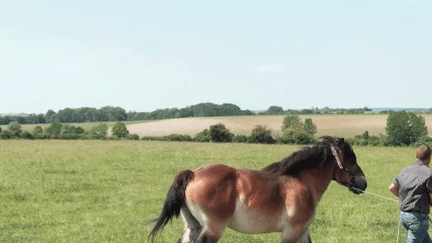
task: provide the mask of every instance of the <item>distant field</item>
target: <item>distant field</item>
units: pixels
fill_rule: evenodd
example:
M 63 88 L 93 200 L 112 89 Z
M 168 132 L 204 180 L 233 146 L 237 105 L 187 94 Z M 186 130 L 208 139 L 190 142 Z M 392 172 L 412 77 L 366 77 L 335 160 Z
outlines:
M 257 125 L 265 125 L 272 130 L 274 136 L 282 135 L 281 128 L 284 116 L 279 115 L 277 116 L 244 116 L 222 117 L 196 118 L 185 118 L 173 119 L 129 125 L 128 128 L 131 133 L 136 133 L 142 136 L 163 136 L 175 133 L 186 134 L 193 136 L 214 124 L 222 123 L 235 134 L 250 134 L 253 128 Z M 343 137 L 353 137 L 368 131 L 370 135 L 377 135 L 386 133 L 385 129 L 387 120 L 387 115 L 303 115 L 301 119 L 311 118 L 316 125 L 318 132 L 315 136 L 322 136 L 327 135 Z M 421 115 L 425 118 L 429 131 L 432 131 L 432 115 Z
M 147 222 L 159 214 L 168 189 L 177 173 L 184 168 L 194 168 L 214 162 L 240 167 L 259 169 L 298 150 L 299 146 L 281 145 L 195 143 L 136 141 L 111 141 L 91 140 L 79 141 L 45 140 L 40 141 L 20 140 L 0 140 L 0 242 L 147 242 L 147 237 L 151 229 Z M 321 200 L 311 227 L 312 240 L 316 243 L 375 242 L 395 242 L 397 237 L 398 215 L 398 204 L 368 195 L 355 195 L 333 181 Z M 359 162 L 368 180 L 368 191 L 392 198 L 391 194 L 387 189 L 393 178 L 402 168 L 413 162 L 415 148 L 354 147 Z M 280 233 L 249 235 L 227 230 L 220 243 L 254 242 L 258 243 L 279 242 Z M 183 224 L 180 219 L 174 219 L 155 240 L 156 243 L 164 243 L 175 242 L 182 232 Z M 402 242 L 407 232 L 401 228 L 400 238 Z
M 249 135 L 256 125 L 264 125 L 271 129 L 273 136 L 282 136 L 281 128 L 283 120 L 285 116 L 281 115 L 275 115 L 273 116 L 242 116 L 191 118 L 183 118 L 152 121 L 131 121 L 125 122 L 130 133 L 137 133 L 140 137 L 147 136 L 164 136 L 172 134 L 185 134 L 193 136 L 214 124 L 223 123 L 232 132 L 237 135 L 240 134 Z M 316 137 L 327 135 L 350 138 L 368 131 L 370 135 L 376 135 L 385 134 L 387 115 L 301 115 L 301 119 L 311 118 L 316 125 L 318 130 Z M 80 126 L 87 130 L 100 122 L 93 122 L 89 123 L 68 123 L 71 125 Z M 425 118 L 428 130 L 432 135 L 432 115 L 425 115 L 421 115 Z M 35 125 L 31 124 L 29 125 L 22 125 L 23 130 L 31 131 L 37 126 L 47 127 L 51 124 L 41 124 Z M 116 122 L 106 122 L 111 128 Z M 2 125 L 1 128 L 6 129 L 8 125 Z

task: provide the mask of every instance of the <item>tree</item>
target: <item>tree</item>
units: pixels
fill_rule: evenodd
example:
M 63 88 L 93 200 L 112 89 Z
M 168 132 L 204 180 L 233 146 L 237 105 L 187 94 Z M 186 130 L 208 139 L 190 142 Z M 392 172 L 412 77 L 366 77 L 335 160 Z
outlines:
M 75 113 L 73 109 L 69 108 L 66 108 L 62 110 L 59 110 L 56 116 L 55 122 L 56 121 L 62 123 L 72 122 L 76 122 L 74 113 Z
M 304 125 L 304 131 L 308 134 L 313 136 L 313 135 L 317 133 L 317 128 L 315 124 L 313 122 L 311 118 L 306 118 L 303 127 Z
M 300 117 L 297 115 L 292 114 L 287 116 L 283 119 L 282 131 L 286 132 L 284 131 L 295 128 L 303 125 L 303 124 Z
M 126 123 L 118 122 L 113 126 L 112 130 L 112 134 L 117 137 L 120 138 L 125 138 L 129 133 L 129 132 L 125 124 Z
M 204 130 L 196 135 L 194 139 L 195 141 L 200 142 L 209 142 L 211 139 L 209 134 L 209 130 L 207 129 Z
M 409 145 L 417 141 L 428 134 L 427 127 L 425 124 L 425 120 L 422 116 L 418 116 L 412 112 L 400 111 L 390 113 L 387 119 L 387 125 L 386 129 L 388 141 L 390 144 L 398 146 L 405 145 Z
M 55 119 L 56 115 L 56 113 L 52 110 L 48 110 L 44 117 L 47 124 L 48 123 L 53 123 Z
M 0 116 L 0 125 L 7 125 L 11 122 L 13 121 L 12 117 L 8 115 L 4 116 Z
M 108 127 L 106 123 L 101 123 L 97 125 L 94 125 L 91 129 L 90 133 L 92 138 L 99 139 L 105 139 L 107 135 L 108 131 Z
M 220 123 L 218 123 L 218 124 L 210 126 L 209 133 L 212 142 L 232 142 L 234 135 L 226 128 L 224 124 Z
M 43 130 L 41 126 L 36 126 L 33 130 L 33 135 L 36 137 L 42 134 L 43 132 Z
M 13 138 L 14 137 L 18 137 L 18 139 L 21 135 L 22 131 L 21 125 L 19 123 L 15 122 L 11 122 L 8 127 L 8 129 L 11 133 Z
M 278 106 L 270 106 L 267 111 L 266 113 L 269 115 L 275 115 L 282 114 L 283 112 L 283 108 Z
M 50 125 L 52 126 L 50 126 L 45 129 L 45 133 L 49 135 L 49 137 L 54 138 L 59 138 L 62 130 L 62 126 L 64 126 L 60 123 L 55 122 Z

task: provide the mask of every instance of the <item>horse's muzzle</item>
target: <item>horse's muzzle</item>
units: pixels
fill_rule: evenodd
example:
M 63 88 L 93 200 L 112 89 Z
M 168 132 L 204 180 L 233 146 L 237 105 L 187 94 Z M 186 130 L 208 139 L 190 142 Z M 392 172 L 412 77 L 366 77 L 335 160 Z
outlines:
M 349 186 L 348 187 L 350 191 L 356 194 L 360 194 L 364 192 L 366 190 L 367 186 L 367 182 L 365 177 L 363 176 L 359 176 L 361 177 L 353 177 Z

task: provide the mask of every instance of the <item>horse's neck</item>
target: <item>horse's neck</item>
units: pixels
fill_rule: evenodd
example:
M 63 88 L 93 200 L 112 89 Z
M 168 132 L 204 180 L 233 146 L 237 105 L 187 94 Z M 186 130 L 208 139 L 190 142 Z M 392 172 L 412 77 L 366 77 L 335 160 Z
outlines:
M 299 178 L 309 189 L 313 195 L 313 197 L 317 203 L 321 198 L 324 193 L 332 180 L 334 172 L 334 166 L 328 165 L 324 167 L 320 167 L 314 168 L 300 172 Z

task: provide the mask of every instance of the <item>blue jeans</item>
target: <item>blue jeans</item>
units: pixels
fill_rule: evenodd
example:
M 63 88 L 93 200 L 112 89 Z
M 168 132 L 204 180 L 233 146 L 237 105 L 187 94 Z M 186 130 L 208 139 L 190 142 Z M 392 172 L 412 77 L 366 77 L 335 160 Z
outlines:
M 428 214 L 423 214 L 411 212 L 401 212 L 400 216 L 402 224 L 408 232 L 406 243 L 432 243 L 432 241 L 428 233 L 429 225 L 429 219 Z

